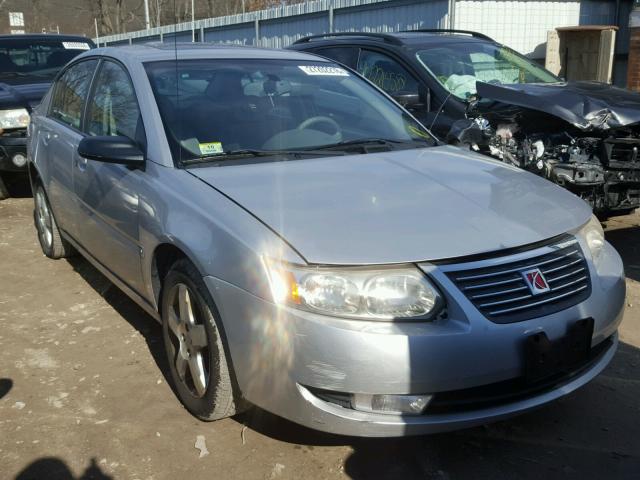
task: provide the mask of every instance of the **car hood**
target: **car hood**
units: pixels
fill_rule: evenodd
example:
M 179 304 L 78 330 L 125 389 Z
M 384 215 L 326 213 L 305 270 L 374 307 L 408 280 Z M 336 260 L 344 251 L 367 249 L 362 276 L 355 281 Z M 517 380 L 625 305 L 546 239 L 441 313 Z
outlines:
M 19 78 L 0 78 L 0 109 L 5 108 L 15 108 L 22 107 L 32 109 L 36 107 L 48 90 L 51 84 L 50 80 L 37 79 L 39 80 Z
M 476 86 L 478 97 L 482 99 L 495 101 L 547 113 L 563 119 L 581 130 L 604 130 L 629 125 L 640 122 L 640 94 L 606 84 L 595 82 L 568 82 L 548 84 L 525 84 L 499 85 L 477 82 Z
M 452 146 L 290 161 L 238 163 L 234 160 L 215 166 L 193 168 L 189 171 L 242 206 L 283 238 L 310 263 L 352 265 L 402 263 L 458 257 L 525 245 L 549 238 L 579 227 L 589 220 L 591 212 L 586 203 L 572 194 L 537 176 Z

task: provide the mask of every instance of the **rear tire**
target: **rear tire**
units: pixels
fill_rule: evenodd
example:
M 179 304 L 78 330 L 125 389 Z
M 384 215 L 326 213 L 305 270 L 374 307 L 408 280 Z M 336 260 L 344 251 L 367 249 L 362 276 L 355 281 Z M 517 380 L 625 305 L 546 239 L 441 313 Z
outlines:
M 47 196 L 42 185 L 36 183 L 34 194 L 34 222 L 38 236 L 39 243 L 44 254 L 48 257 L 54 259 L 58 259 L 72 256 L 75 251 L 69 242 L 62 237 L 59 230 L 51 209 Z
M 174 263 L 163 281 L 161 305 L 163 338 L 175 390 L 180 400 L 187 410 L 201 420 L 212 421 L 231 416 L 239 412 L 238 406 L 240 398 L 233 384 L 220 329 L 220 316 L 200 274 L 192 263 L 184 258 Z
M 10 197 L 10 194 L 8 189 L 2 177 L 2 175 L 0 175 L 0 200 L 3 200 Z

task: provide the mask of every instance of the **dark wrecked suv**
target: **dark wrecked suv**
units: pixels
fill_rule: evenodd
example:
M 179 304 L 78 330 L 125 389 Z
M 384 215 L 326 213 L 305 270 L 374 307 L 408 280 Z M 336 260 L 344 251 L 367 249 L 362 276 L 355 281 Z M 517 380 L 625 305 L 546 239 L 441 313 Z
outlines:
M 289 48 L 308 51 L 334 59 L 356 70 L 383 89 L 412 112 L 421 122 L 450 143 L 468 145 L 472 149 L 543 176 L 564 187 L 587 201 L 601 218 L 629 213 L 640 205 L 640 163 L 637 158 L 640 145 L 640 94 L 596 82 L 565 82 L 529 59 L 481 34 L 465 31 L 423 30 L 390 34 L 349 33 L 313 36 L 301 39 Z
M 7 184 L 10 177 L 23 176 L 26 180 L 26 153 L 27 129 L 32 111 L 40 102 L 58 71 L 75 56 L 95 46 L 91 40 L 78 36 L 39 34 L 27 35 L 0 35 L 0 200 L 8 196 Z

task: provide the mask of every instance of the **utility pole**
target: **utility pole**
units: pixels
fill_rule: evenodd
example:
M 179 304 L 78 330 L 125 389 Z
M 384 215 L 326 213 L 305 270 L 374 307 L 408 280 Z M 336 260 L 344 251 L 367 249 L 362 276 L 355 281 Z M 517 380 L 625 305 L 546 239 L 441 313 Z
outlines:
M 98 47 L 100 46 L 99 37 L 98 26 L 97 22 L 97 18 L 94 18 L 94 23 L 96 35 L 96 43 Z
M 191 0 L 191 10 L 192 30 L 192 43 L 195 43 L 195 13 L 194 8 L 195 4 L 195 0 Z
M 149 30 L 150 28 L 150 24 L 149 5 L 149 0 L 144 0 L 145 14 L 145 22 L 146 30 Z
M 636 91 L 640 91 L 640 0 L 634 0 L 632 9 L 630 13 L 628 26 L 630 34 L 628 57 L 627 76 L 627 88 Z

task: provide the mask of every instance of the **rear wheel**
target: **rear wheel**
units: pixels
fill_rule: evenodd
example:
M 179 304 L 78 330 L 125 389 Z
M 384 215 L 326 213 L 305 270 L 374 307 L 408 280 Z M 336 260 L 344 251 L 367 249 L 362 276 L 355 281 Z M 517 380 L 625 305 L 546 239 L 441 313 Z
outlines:
M 36 185 L 34 196 L 34 221 L 38 236 L 39 243 L 44 254 L 48 257 L 53 259 L 57 259 L 71 256 L 74 252 L 73 248 L 61 235 L 54 217 L 51 210 L 49 202 L 42 186 Z
M 217 420 L 234 415 L 237 411 L 237 397 L 235 393 L 219 326 L 220 318 L 199 272 L 187 259 L 176 261 L 164 280 L 162 298 L 162 311 L 163 337 L 173 382 L 179 399 L 190 412 L 200 419 L 207 421 Z

